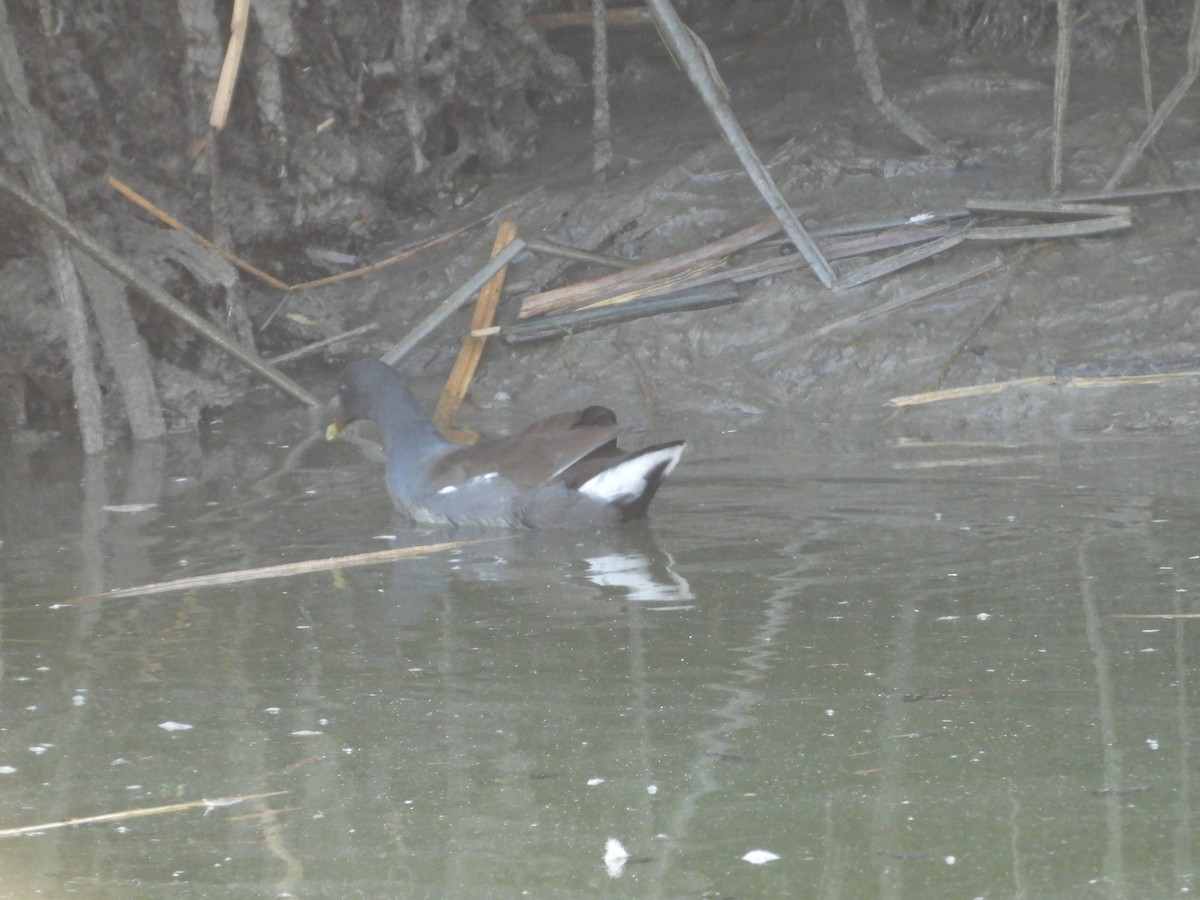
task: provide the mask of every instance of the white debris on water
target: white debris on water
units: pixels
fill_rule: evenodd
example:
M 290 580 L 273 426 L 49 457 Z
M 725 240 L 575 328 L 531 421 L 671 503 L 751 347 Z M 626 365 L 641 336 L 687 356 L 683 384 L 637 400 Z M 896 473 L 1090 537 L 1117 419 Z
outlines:
M 606 869 L 610 877 L 617 878 L 621 876 L 624 867 L 629 858 L 629 854 L 619 840 L 609 837 L 605 844 L 605 851 L 603 859 Z
M 781 857 L 770 851 L 762 849 L 756 849 L 748 852 L 740 858 L 754 865 L 760 865 L 777 860 Z

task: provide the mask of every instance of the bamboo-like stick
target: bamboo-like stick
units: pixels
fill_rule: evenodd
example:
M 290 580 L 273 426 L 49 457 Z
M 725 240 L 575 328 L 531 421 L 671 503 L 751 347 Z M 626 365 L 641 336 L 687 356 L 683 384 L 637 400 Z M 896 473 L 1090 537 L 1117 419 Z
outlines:
M 908 224 L 871 233 L 867 233 L 860 230 L 840 236 L 819 236 L 819 244 L 826 257 L 831 260 L 843 259 L 920 243 L 947 236 L 961 229 L 965 223 L 947 224 Z
M 270 358 L 269 362 L 274 365 L 308 356 L 321 350 L 328 346 L 368 334 L 377 331 L 380 327 L 379 323 L 373 322 L 362 326 L 322 339 L 287 352 Z
M 434 423 L 445 433 L 450 429 L 449 421 L 465 396 L 483 353 L 487 338 L 474 336 L 475 330 L 488 328 L 492 326 L 506 275 L 507 267 L 502 267 L 487 282 L 480 291 L 470 325 L 470 331 L 463 341 L 457 358 L 440 397 L 433 418 Z M 505 218 L 499 223 L 492 250 L 493 258 L 517 237 L 516 223 Z
M 576 263 L 594 263 L 598 265 L 604 265 L 611 269 L 628 269 L 637 264 L 637 260 L 607 256 L 603 253 L 595 253 L 585 250 L 535 238 L 527 238 L 523 240 L 530 249 L 536 253 L 544 253 L 548 256 L 575 260 Z
M 689 284 L 686 289 L 669 294 L 645 297 L 618 305 L 574 311 L 523 321 L 495 329 L 505 344 L 516 345 L 563 337 L 592 328 L 620 323 L 658 314 L 698 310 L 737 302 L 742 298 L 736 288 L 730 284 L 693 287 Z M 793 266 L 798 268 L 806 264 L 797 253 L 788 257 L 795 260 Z
M 591 299 L 582 309 L 590 309 L 653 298 L 683 290 L 691 291 L 717 283 L 739 284 L 791 271 L 807 264 L 800 254 L 792 254 L 712 272 L 713 264 L 701 264 L 682 273 L 643 281 L 638 277 L 632 287 L 616 286 L 598 293 L 593 286 L 600 280 L 582 282 L 556 289 L 567 294 L 577 289 L 580 298 L 571 298 L 562 306 L 575 306 Z M 948 236 L 951 225 L 911 225 L 895 227 L 893 221 L 880 225 L 890 229 L 876 234 L 865 233 L 861 226 L 853 226 L 828 232 L 845 236 L 829 236 L 820 241 L 821 250 L 827 260 L 841 259 Z M 537 334 L 539 339 L 581 330 L 562 322 L 539 329 L 527 329 L 517 326 L 493 327 L 472 332 L 477 338 L 502 333 L 507 344 L 522 342 L 518 335 Z M 679 301 L 678 309 L 691 309 L 713 304 L 706 299 L 695 306 Z M 639 317 L 638 313 L 622 316 L 620 322 Z M 605 320 L 589 323 L 588 327 L 610 323 Z M 656 307 L 654 311 L 647 310 L 644 315 L 652 315 L 662 311 Z M 773 224 L 774 220 L 765 220 L 764 225 Z M 609 285 L 622 281 L 614 278 Z M 729 296 L 722 295 L 725 303 Z
M 626 269 L 636 265 L 636 261 L 608 255 L 596 253 L 536 238 L 525 237 L 526 244 L 531 251 L 574 261 L 591 263 L 617 269 Z
M 863 0 L 843 0 L 857 62 L 872 102 L 887 121 L 925 150 L 933 152 L 944 152 L 947 146 L 888 96 L 883 88 L 878 55 L 872 35 L 872 31 Z
M 714 242 L 692 250 L 587 281 L 530 295 L 523 299 L 518 318 L 525 318 L 600 298 L 623 289 L 656 279 L 686 271 L 706 262 L 723 257 L 778 233 L 780 226 L 776 220 L 768 219 Z
M 1084 217 L 1115 216 L 1131 216 L 1130 206 L 1081 201 L 1065 197 L 1050 198 L 1018 200 L 986 199 L 968 199 L 964 204 L 965 209 L 972 212 L 1012 213 L 1038 215 L 1058 215 Z
M 974 228 L 964 234 L 965 240 L 986 241 L 1040 240 L 1055 238 L 1069 238 L 1117 231 L 1132 227 L 1132 218 L 1129 214 L 1121 216 L 1108 216 L 1066 222 L 1008 226 L 989 226 Z
M 581 329 L 567 325 L 579 313 L 588 310 L 604 310 L 619 305 L 635 307 L 635 311 L 620 316 L 587 318 L 588 322 L 597 325 L 629 320 L 666 311 L 680 311 L 716 305 L 711 298 L 720 297 L 720 302 L 729 302 L 737 296 L 736 291 L 705 292 L 703 289 L 715 284 L 735 285 L 791 271 L 806 265 L 802 257 L 794 253 L 730 269 L 723 269 L 707 275 L 694 275 L 690 272 L 686 277 L 662 279 L 621 295 L 598 301 L 581 310 L 567 311 L 501 326 L 495 326 L 471 332 L 476 337 L 502 335 L 507 344 L 523 343 L 522 335 L 533 334 L 542 335 L 538 339 L 572 333 Z M 671 302 L 661 308 L 653 302 L 661 298 L 670 298 Z M 534 327 L 539 321 L 547 323 L 544 328 Z M 700 298 L 693 304 L 692 297 Z
M 1132 227 L 1132 212 L 1129 206 L 1085 202 L 1083 198 L 1044 198 L 1027 200 L 967 200 L 963 208 L 929 215 L 937 224 L 904 224 L 927 220 L 923 216 L 831 229 L 818 235 L 820 249 L 826 260 L 842 259 L 922 241 L 929 242 L 850 272 L 839 281 L 838 287 L 848 287 L 870 281 L 951 248 L 963 240 L 1004 241 L 1070 238 Z M 715 259 L 778 233 L 770 219 L 702 248 L 607 275 L 527 296 L 522 303 L 520 319 L 570 307 L 590 308 L 678 291 L 682 286 L 691 289 L 722 281 L 739 283 L 797 268 L 800 262 L 785 257 L 705 274 L 704 259 Z M 1009 226 L 979 226 L 969 220 L 974 213 L 1001 213 L 1087 217 L 1068 221 Z M 514 337 L 527 331 L 510 327 L 477 330 L 476 337 L 500 333 Z M 549 327 L 531 332 L 551 337 L 574 329 Z M 1096 195 L 1101 199 L 1133 198 L 1142 192 L 1118 192 L 1113 195 Z M 849 317 L 830 327 L 852 323 L 856 317 Z M 1182 192 L 1198 189 L 1195 185 L 1177 189 Z M 963 280 L 980 277 L 973 270 Z M 909 297 L 900 306 L 921 298 Z M 891 228 L 878 233 L 868 233 L 878 228 Z M 766 236 L 755 232 L 760 227 Z
M 755 186 L 759 191 L 786 234 L 807 261 L 820 282 L 828 288 L 834 284 L 834 274 L 814 242 L 759 159 L 718 86 L 715 68 L 711 70 L 707 62 L 712 59 L 700 39 L 685 26 L 669 0 L 646 0 L 664 41 L 678 60 Z
M 290 292 L 305 291 L 327 286 L 367 275 L 395 265 L 460 235 L 485 221 L 485 217 L 414 244 L 389 257 L 355 269 L 296 284 L 289 285 L 285 288 Z
M 208 810 L 290 793 L 289 791 L 273 791 L 263 793 L 183 802 L 152 807 L 143 807 L 90 816 L 79 817 L 34 825 L 0 829 L 0 837 L 10 837 L 81 825 L 123 821 L 136 818 L 200 809 Z
M 1156 110 L 1143 132 L 1130 148 L 1106 184 L 1106 190 L 1112 190 L 1122 181 L 1136 163 L 1183 98 L 1187 93 L 1200 73 L 1200 0 L 1195 0 L 1192 21 L 1189 33 L 1187 52 L 1188 64 L 1186 72 Z
M 218 130 L 225 127 L 240 67 L 247 32 L 250 7 L 250 0 L 234 0 L 231 22 L 230 38 L 219 76 L 210 117 L 210 126 Z
M 578 308 L 579 311 L 596 310 L 616 306 L 635 301 L 639 298 L 677 292 L 693 286 L 697 282 L 703 280 L 710 284 L 715 274 L 717 280 L 727 280 L 728 270 L 720 273 L 712 273 L 705 279 L 705 273 L 711 273 L 711 270 L 719 265 L 718 260 L 701 265 L 692 270 L 648 283 L 635 285 L 623 292 L 596 300 Z
M 1186 193 L 1192 193 L 1200 191 L 1200 184 L 1192 183 L 1178 186 L 1127 188 L 1123 189 L 1111 188 L 1098 192 L 1088 193 L 1076 193 L 1062 196 L 1056 199 L 1063 201 L 1080 202 L 1106 202 L 1114 200 L 1133 199 L 1145 199 L 1163 196 L 1170 196 Z
M 788 272 L 807 264 L 801 255 L 793 253 L 735 267 L 713 270 L 713 263 L 701 264 L 678 275 L 670 275 L 645 282 L 638 281 L 635 287 L 623 290 L 619 293 L 604 293 L 582 309 L 587 309 L 675 292 L 683 288 L 690 290 L 721 282 L 739 284 Z M 852 226 L 847 236 L 825 238 L 818 242 L 825 257 L 829 261 L 857 256 L 946 236 L 951 225 L 909 225 L 873 234 L 866 234 L 857 226 Z M 509 333 L 512 325 L 499 329 L 488 329 L 489 333 Z M 575 286 L 586 286 L 592 282 L 582 282 Z M 589 289 L 587 297 L 593 296 Z
M 964 240 L 969 232 L 965 230 L 960 230 L 955 233 L 950 234 L 851 271 L 841 278 L 836 286 L 840 288 L 848 288 L 863 284 L 924 260 L 955 246 Z
M 381 361 L 393 366 L 416 347 L 433 330 L 461 307 L 496 274 L 503 269 L 526 248 L 525 242 L 517 236 L 487 263 L 412 329 L 402 341 L 396 343 L 381 357 Z
M 179 591 L 242 583 L 258 580 L 299 575 L 335 569 L 374 565 L 431 553 L 443 552 L 474 544 L 497 540 L 510 535 L 437 543 L 328 558 L 302 561 L 257 568 L 197 576 L 113 590 L 100 594 L 78 596 L 65 601 L 66 605 Z

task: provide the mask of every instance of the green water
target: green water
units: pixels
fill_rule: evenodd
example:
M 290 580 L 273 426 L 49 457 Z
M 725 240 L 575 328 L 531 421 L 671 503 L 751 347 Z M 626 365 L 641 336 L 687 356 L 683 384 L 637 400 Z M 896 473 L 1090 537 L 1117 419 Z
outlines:
M 0 827 L 13 828 L 192 802 L 189 807 L 0 839 L 0 896 L 581 897 L 1167 897 L 1190 892 L 1196 879 L 1195 620 L 1122 616 L 1194 612 L 1200 584 L 1199 496 L 1187 438 L 1106 439 L 1069 445 L 892 447 L 798 454 L 790 436 L 747 430 L 697 440 L 658 498 L 651 525 L 600 533 L 528 534 L 401 562 L 129 599 L 63 602 L 81 594 L 172 578 L 352 553 L 446 538 L 393 520 L 376 467 L 345 446 L 299 448 L 299 426 L 286 438 L 119 455 L 86 471 L 76 461 L 24 455 L 5 468 L 0 516 Z M 605 868 L 610 838 L 629 855 Z M 779 857 L 759 865 L 742 858 L 756 849 Z M 274 793 L 234 804 L 197 801 Z

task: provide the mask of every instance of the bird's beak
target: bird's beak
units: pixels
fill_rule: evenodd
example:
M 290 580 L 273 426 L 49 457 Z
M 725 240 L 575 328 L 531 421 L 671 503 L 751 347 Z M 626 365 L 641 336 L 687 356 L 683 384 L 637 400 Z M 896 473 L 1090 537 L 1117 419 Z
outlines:
M 329 424 L 326 429 L 325 436 L 327 441 L 331 441 L 337 438 L 350 422 L 340 415 L 336 419 Z

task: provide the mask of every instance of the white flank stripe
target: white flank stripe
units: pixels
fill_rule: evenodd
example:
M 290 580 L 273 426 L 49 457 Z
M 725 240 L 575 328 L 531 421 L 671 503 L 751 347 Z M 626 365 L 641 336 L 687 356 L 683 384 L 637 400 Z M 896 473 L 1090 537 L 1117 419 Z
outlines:
M 481 483 L 487 483 L 497 478 L 499 473 L 495 472 L 490 472 L 470 479 L 460 486 L 468 488 Z M 460 485 L 448 485 L 439 489 L 438 493 L 443 495 L 452 493 L 459 490 Z

